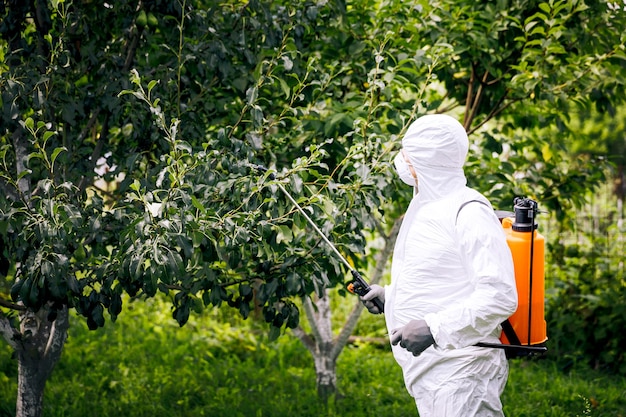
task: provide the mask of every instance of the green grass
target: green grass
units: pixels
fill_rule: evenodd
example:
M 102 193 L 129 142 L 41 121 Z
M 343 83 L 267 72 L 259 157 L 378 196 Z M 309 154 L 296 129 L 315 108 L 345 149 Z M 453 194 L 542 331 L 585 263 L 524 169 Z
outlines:
M 400 370 L 388 350 L 365 344 L 349 345 L 338 361 L 339 394 L 325 409 L 316 396 L 315 375 L 311 356 L 296 338 L 286 335 L 271 343 L 266 340 L 264 324 L 225 317 L 222 311 L 194 318 L 183 328 L 179 328 L 161 307 L 151 303 L 130 303 L 116 324 L 108 323 L 105 328 L 94 332 L 88 330 L 82 320 L 74 318 L 64 354 L 46 388 L 44 415 L 48 417 L 99 416 L 103 417 L 176 416 L 273 416 L 335 416 L 350 417 L 379 415 L 398 416 L 417 416 L 414 403 L 403 386 Z M 626 416 L 626 380 L 622 378 L 576 367 L 564 374 L 552 360 L 511 360 L 511 373 L 503 399 L 507 416 L 568 416 Z M 0 345 L 0 416 L 14 415 L 16 377 L 15 364 L 7 345 Z
M 517 360 L 511 361 L 511 369 L 507 386 L 503 398 L 505 412 L 506 416 L 548 416 L 553 417 L 578 416 L 615 417 L 626 416 L 626 379 L 615 375 L 611 375 L 583 368 L 575 368 L 565 372 L 558 367 L 555 361 L 543 359 L 534 361 L 524 360 Z

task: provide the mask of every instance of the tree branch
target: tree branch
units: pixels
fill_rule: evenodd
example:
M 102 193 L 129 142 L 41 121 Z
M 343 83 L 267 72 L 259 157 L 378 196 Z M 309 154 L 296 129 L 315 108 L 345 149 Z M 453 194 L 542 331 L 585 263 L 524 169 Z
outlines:
M 97 108 L 94 112 L 90 118 L 88 122 L 79 135 L 77 139 L 79 143 L 83 141 L 87 136 L 88 132 L 92 129 L 95 124 L 97 120 L 98 115 L 100 114 L 101 108 Z
M 292 333 L 296 336 L 311 353 L 313 355 L 315 355 L 315 342 L 311 336 L 311 335 L 308 334 L 299 326 L 293 329 L 292 328 Z
M 478 111 L 479 106 L 482 99 L 489 72 L 485 71 L 482 78 L 472 103 L 466 103 L 466 107 L 465 122 L 464 127 L 466 131 L 470 130 L 471 125 Z
M 19 348 L 19 346 L 16 340 L 18 339 L 20 333 L 11 325 L 11 321 L 9 317 L 0 312 L 0 334 L 13 349 L 15 350 Z
M 26 310 L 26 307 L 20 304 L 13 303 L 1 297 L 0 298 L 0 307 L 3 307 L 11 309 L 11 310 L 22 311 Z
M 378 284 L 383 276 L 387 263 L 393 253 L 393 251 L 404 216 L 400 216 L 395 221 L 389 233 L 385 239 L 385 245 L 383 249 L 376 258 L 376 266 L 370 284 Z M 333 360 L 337 358 L 348 341 L 357 323 L 361 313 L 364 307 L 360 300 L 357 300 L 346 322 L 335 340 L 331 354 Z
M 490 120 L 503 111 L 511 105 L 516 102 L 521 101 L 521 99 L 513 99 L 503 105 L 502 104 L 506 98 L 508 93 L 506 91 L 505 93 L 491 111 L 486 117 L 485 119 L 481 121 L 478 125 L 468 131 L 468 135 L 472 134 Z
M 52 372 L 52 369 L 59 359 L 61 355 L 65 341 L 66 341 L 69 327 L 69 312 L 67 306 L 64 306 L 60 311 L 59 309 L 56 319 L 50 324 L 50 329 L 48 338 L 44 352 L 44 355 L 46 359 L 45 363 L 49 365 L 47 371 L 48 373 Z
M 310 352 L 315 356 L 316 347 L 315 340 L 321 340 L 321 335 L 317 326 L 315 319 L 315 314 L 312 301 L 308 296 L 302 299 L 303 303 L 303 307 L 307 318 L 311 326 L 313 336 L 306 335 L 306 334 L 300 325 L 295 328 L 296 332 L 295 333 L 305 345 Z M 303 337 L 300 336 L 307 336 Z
M 470 78 L 468 84 L 465 103 L 466 109 L 464 117 L 464 122 L 463 124 L 466 131 L 467 131 L 470 124 L 468 124 L 469 112 L 470 104 L 472 101 L 473 88 L 475 77 L 475 68 L 472 63 L 471 72 Z

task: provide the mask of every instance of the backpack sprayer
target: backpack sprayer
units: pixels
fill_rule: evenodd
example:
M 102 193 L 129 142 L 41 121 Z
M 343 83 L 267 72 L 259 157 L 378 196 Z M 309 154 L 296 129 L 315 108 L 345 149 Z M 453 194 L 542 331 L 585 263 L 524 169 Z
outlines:
M 518 296 L 518 308 L 514 314 L 502 323 L 501 344 L 478 343 L 477 346 L 506 349 L 508 358 L 524 356 L 535 353 L 545 353 L 548 349 L 543 345 L 547 340 L 547 336 L 544 307 L 545 289 L 544 265 L 545 245 L 545 238 L 537 232 L 538 226 L 536 220 L 538 209 L 538 203 L 528 198 L 515 197 L 514 202 L 514 213 L 506 212 L 496 212 L 500 220 L 506 236 L 506 240 L 513 258 L 515 279 Z
M 333 251 L 336 255 L 348 269 L 351 273 L 354 280 L 347 285 L 347 289 L 351 292 L 361 296 L 367 294 L 371 289 L 367 282 L 362 277 L 358 271 L 353 268 L 345 258 L 306 213 L 303 209 L 281 184 L 277 182 L 276 184 L 281 191 L 290 201 L 304 217 L 307 221 L 324 241 Z M 382 313 L 383 310 L 383 304 L 380 299 L 376 298 L 372 300 Z M 268 169 L 259 165 L 251 165 L 256 169 L 265 173 Z M 274 174 L 270 172 L 269 177 L 272 181 L 276 179 Z
M 537 230 L 538 226 L 536 220 L 538 209 L 538 203 L 530 199 L 518 197 L 514 199 L 514 218 L 506 217 L 501 220 L 513 258 L 518 298 L 518 309 L 503 325 L 503 332 L 501 338 L 502 344 L 521 345 L 527 351 L 546 352 L 547 348 L 543 345 L 547 340 L 547 333 L 544 308 L 545 290 L 545 273 L 544 269 L 545 249 L 545 238 Z
M 513 257 L 516 283 L 519 301 L 517 311 L 502 324 L 503 331 L 500 339 L 502 343 L 478 343 L 474 346 L 505 349 L 508 357 L 524 356 L 534 353 L 543 353 L 548 350 L 543 344 L 547 339 L 544 315 L 544 252 L 545 238 L 537 232 L 536 216 L 539 208 L 535 201 L 519 197 L 514 200 L 514 218 L 499 215 Z M 352 274 L 353 280 L 346 286 L 350 292 L 362 296 L 368 293 L 371 288 L 358 271 L 354 269 L 346 259 L 306 213 L 303 209 L 279 182 L 275 184 L 296 208 Z M 376 298 L 372 300 L 382 313 L 384 306 L 380 299 Z M 250 164 L 261 173 L 269 171 L 264 166 Z M 270 180 L 276 180 L 274 173 L 269 173 Z

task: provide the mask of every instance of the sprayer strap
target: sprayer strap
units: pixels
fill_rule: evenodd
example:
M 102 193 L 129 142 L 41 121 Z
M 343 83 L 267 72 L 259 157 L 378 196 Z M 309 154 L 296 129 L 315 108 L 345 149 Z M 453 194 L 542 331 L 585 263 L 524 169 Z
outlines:
M 509 320 L 508 319 L 501 323 L 503 332 L 506 336 L 510 344 L 515 345 L 521 345 L 519 338 L 516 333 Z M 457 222 L 460 211 L 467 205 L 471 203 L 476 202 L 488 206 L 484 201 L 473 199 L 475 200 L 470 200 L 463 203 L 459 208 L 457 212 L 455 223 Z
M 463 203 L 459 208 L 456 215 L 455 221 L 455 225 L 456 225 L 460 211 L 467 205 L 471 203 L 476 202 L 484 205 L 488 207 L 488 206 L 484 201 L 473 199 L 475 200 L 470 200 Z
M 521 345 L 521 343 L 516 333 L 509 320 L 508 319 L 501 323 L 502 329 L 508 340 L 510 344 L 515 345 Z

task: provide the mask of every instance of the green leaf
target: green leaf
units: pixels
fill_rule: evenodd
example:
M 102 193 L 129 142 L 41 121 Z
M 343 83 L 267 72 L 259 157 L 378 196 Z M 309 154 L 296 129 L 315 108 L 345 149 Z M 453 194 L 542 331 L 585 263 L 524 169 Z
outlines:
M 141 188 L 141 185 L 139 181 L 140 180 L 134 179 L 130 186 L 131 190 L 135 191 L 135 192 L 139 193 Z
M 289 98 L 291 94 L 291 90 L 289 86 L 285 80 L 281 78 L 279 79 L 279 83 L 284 94 L 287 99 Z
M 191 196 L 191 200 L 193 207 L 194 207 L 203 213 L 206 211 L 206 210 L 203 204 L 193 195 Z
M 288 243 L 293 239 L 293 236 L 291 228 L 287 226 L 283 225 L 282 225 L 278 227 L 278 232 L 276 238 L 276 242 L 279 243 L 285 242 Z
M 299 293 L 302 288 L 302 282 L 300 276 L 297 274 L 292 272 L 287 276 L 286 281 L 286 288 L 289 294 L 291 295 L 295 295 Z
M 141 80 L 138 72 L 136 69 L 132 69 L 130 72 L 130 82 L 138 86 L 141 86 Z
M 21 171 L 18 175 L 18 176 L 17 180 L 19 181 L 20 180 L 26 176 L 32 174 L 32 170 L 28 169 Z
M 150 91 L 160 82 L 157 80 L 151 80 L 148 84 L 148 92 L 152 92 Z
M 121 312 L 122 310 L 122 299 L 120 295 L 116 293 L 114 293 L 111 297 L 110 304 L 108 308 L 109 313 L 111 316 L 113 321 Z
M 43 135 L 43 140 L 44 144 L 47 143 L 48 139 L 53 136 L 57 134 L 57 132 L 53 131 L 45 131 Z
M 74 274 L 69 274 L 67 277 L 67 283 L 70 290 L 71 291 L 76 295 L 81 294 L 82 290 L 81 291 L 81 286 L 79 282 Z
M 246 98 L 248 105 L 253 105 L 256 101 L 258 97 L 258 87 L 255 85 L 247 90 L 246 93 Z
M 270 325 L 270 327 L 268 337 L 270 341 L 274 341 L 277 340 L 280 335 L 281 332 L 281 328 L 273 325 Z
M 59 5 L 63 4 L 66 1 L 62 0 L 52 0 L 52 2 L 51 2 L 54 9 L 57 10 L 59 9 Z
M 219 306 L 223 303 L 222 302 L 226 297 L 226 293 L 224 289 L 223 288 L 218 286 L 211 290 L 209 298 L 211 302 L 214 306 Z
M 56 148 L 55 148 L 51 156 L 51 165 L 55 165 L 54 164 L 59 154 L 64 151 L 68 151 L 66 147 L 58 147 Z M 51 132 L 47 132 L 45 133 L 49 133 Z
M 549 4 L 545 3 L 540 3 L 538 7 L 545 12 L 546 12 L 546 14 L 550 15 L 551 9 Z
M 96 303 L 91 312 L 91 317 L 98 327 L 103 327 L 105 322 L 104 315 L 104 309 L 102 304 L 100 303 Z
M 293 329 L 297 327 L 299 323 L 299 311 L 298 309 L 295 305 L 291 304 L 289 306 L 289 313 L 286 325 L 289 328 Z
M 10 294 L 11 298 L 14 302 L 18 301 L 20 292 L 25 281 L 24 279 L 18 279 L 12 286 L 10 290 Z
M 524 24 L 524 28 L 527 33 L 534 25 L 540 23 L 537 21 L 546 21 L 549 17 L 545 15 L 542 13 L 538 12 L 534 14 L 525 19 Z

